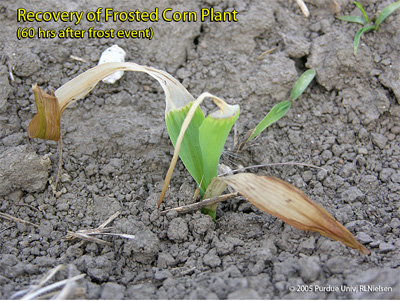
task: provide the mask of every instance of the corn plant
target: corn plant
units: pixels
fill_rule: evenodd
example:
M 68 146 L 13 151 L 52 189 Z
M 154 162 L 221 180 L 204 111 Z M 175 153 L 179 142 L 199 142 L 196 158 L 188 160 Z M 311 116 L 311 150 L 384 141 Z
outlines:
M 200 196 L 203 197 L 212 179 L 217 177 L 218 162 L 220 158 L 228 135 L 233 125 L 239 117 L 239 105 L 232 106 L 227 104 L 221 99 L 208 93 L 203 93 L 197 100 L 184 107 L 169 110 L 166 115 L 166 122 L 168 131 L 173 144 L 176 147 L 179 134 L 183 127 L 183 121 L 188 115 L 190 108 L 194 106 L 192 110 L 193 117 L 189 117 L 191 121 L 185 127 L 186 134 L 180 138 L 180 145 L 179 156 L 189 172 L 200 187 Z M 256 137 L 269 126 L 284 116 L 290 108 L 292 101 L 296 100 L 304 91 L 315 76 L 315 70 L 307 70 L 299 79 L 294 86 L 290 95 L 290 100 L 283 101 L 275 105 L 270 111 L 256 127 L 250 136 L 245 142 L 249 142 Z M 210 97 L 220 109 L 205 118 L 199 106 L 206 97 Z M 216 217 L 216 204 L 202 209 L 203 213 L 209 214 L 214 220 Z M 159 206 L 167 189 L 172 172 L 173 165 L 169 172 L 160 197 Z M 219 195 L 220 192 L 213 193 L 209 192 L 206 197 L 213 197 Z M 177 158 L 177 153 L 173 161 L 175 165 Z
M 316 231 L 326 236 L 340 241 L 351 248 L 359 249 L 364 254 L 371 253 L 366 248 L 356 241 L 352 234 L 332 217 L 327 211 L 307 198 L 301 191 L 288 183 L 274 178 L 246 173 L 238 174 L 226 177 L 217 177 L 217 171 L 218 163 L 227 137 L 233 125 L 239 117 L 240 109 L 238 105 L 230 105 L 221 99 L 207 92 L 203 93 L 196 99 L 174 78 L 169 74 L 163 71 L 133 63 L 106 63 L 92 68 L 68 82 L 55 91 L 48 94 L 34 84 L 33 89 L 38 112 L 34 117 L 28 127 L 28 133 L 31 138 L 40 138 L 58 141 L 60 137 L 60 120 L 63 110 L 69 105 L 89 93 L 97 84 L 101 80 L 117 71 L 134 71 L 147 73 L 160 83 L 166 95 L 166 105 L 165 116 L 168 133 L 175 148 L 174 154 L 164 184 L 158 204 L 160 205 L 168 188 L 173 171 L 179 156 L 200 189 L 200 195 L 204 198 L 219 196 L 229 185 L 260 209 L 277 217 L 289 224 L 302 230 Z M 316 74 L 313 70 L 308 70 L 300 78 L 294 86 L 289 100 L 281 102 L 274 106 L 264 119 L 259 123 L 250 136 L 249 140 L 253 139 L 274 122 L 280 119 L 289 110 L 291 103 L 301 95 Z M 205 117 L 199 106 L 204 100 L 209 98 L 218 106 L 218 110 Z M 204 208 L 205 212 L 215 218 L 216 207 Z
M 390 4 L 384 8 L 382 12 L 378 16 L 375 20 L 369 18 L 364 9 L 362 5 L 358 2 L 354 0 L 354 4 L 359 8 L 362 13 L 362 16 L 344 16 L 336 17 L 341 20 L 349 22 L 356 23 L 363 25 L 361 29 L 356 32 L 354 39 L 354 54 L 356 55 L 358 47 L 361 37 L 363 34 L 373 30 L 377 31 L 381 23 L 390 15 L 396 10 L 400 7 L 400 1 Z M 371 26 L 367 24 L 373 23 Z

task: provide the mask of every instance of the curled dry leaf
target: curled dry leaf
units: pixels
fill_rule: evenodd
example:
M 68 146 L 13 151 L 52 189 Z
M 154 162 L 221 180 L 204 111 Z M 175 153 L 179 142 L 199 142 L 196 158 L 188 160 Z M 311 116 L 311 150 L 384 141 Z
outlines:
M 60 136 L 60 120 L 61 112 L 59 108 L 59 103 L 53 91 L 49 91 L 50 94 L 48 94 L 42 90 L 35 83 L 32 88 L 34 95 L 36 106 L 38 111 L 30 123 L 28 129 L 28 134 L 30 138 L 40 138 L 42 139 L 58 141 Z
M 146 73 L 158 81 L 162 87 L 166 95 L 166 113 L 172 109 L 184 107 L 194 100 L 193 96 L 174 78 L 166 72 L 149 67 L 127 62 L 122 62 L 118 63 L 105 63 L 90 69 L 69 81 L 63 85 L 54 92 L 46 93 L 35 84 L 32 88 L 35 98 L 38 113 L 34 117 L 30 123 L 28 130 L 29 137 L 50 140 L 58 140 L 60 136 L 60 120 L 62 112 L 71 104 L 87 95 L 97 84 L 100 81 L 106 77 L 118 71 L 133 71 Z
M 300 190 L 286 182 L 276 178 L 264 176 L 259 176 L 248 173 L 243 173 L 219 179 L 231 186 L 258 208 L 268 213 L 277 217 L 290 225 L 302 230 L 314 231 L 333 239 L 340 241 L 347 246 L 355 249 L 359 249 L 363 254 L 370 255 L 370 251 L 358 242 L 348 230 L 331 216 L 324 208 L 313 202 Z

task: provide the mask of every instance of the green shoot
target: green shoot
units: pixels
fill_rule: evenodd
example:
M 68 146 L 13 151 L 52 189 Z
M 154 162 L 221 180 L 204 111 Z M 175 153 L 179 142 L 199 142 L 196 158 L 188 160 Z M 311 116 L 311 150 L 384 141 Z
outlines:
M 357 23 L 363 25 L 367 24 L 367 23 L 364 17 L 360 16 L 342 16 L 337 18 L 343 21 L 345 21 L 353 23 Z
M 371 25 L 371 26 L 364 27 L 357 31 L 357 32 L 354 38 L 354 54 L 358 53 L 357 52 L 358 47 L 362 34 L 363 34 L 372 30 L 376 30 L 376 26 L 375 25 Z
M 255 130 L 252 135 L 251 135 L 249 140 L 251 140 L 256 137 L 269 126 L 280 119 L 287 113 L 291 106 L 291 101 L 286 100 L 288 101 L 283 101 L 275 105 L 270 111 L 256 127 Z
M 354 1 L 354 4 L 360 9 L 362 13 L 366 23 L 369 23 L 370 21 L 362 5 L 358 2 Z
M 308 86 L 315 76 L 315 72 L 312 68 L 303 73 L 299 79 L 298 79 L 293 88 L 290 95 L 290 100 L 283 101 L 274 106 L 270 111 L 264 118 L 256 127 L 253 133 L 248 140 L 251 140 L 256 137 L 269 126 L 283 117 L 287 113 L 291 106 L 292 101 L 296 100 L 304 91 Z
M 390 15 L 396 10 L 399 8 L 400 8 L 400 1 L 393 3 L 384 8 L 382 12 L 380 13 L 375 22 L 376 28 L 377 31 L 379 26 L 389 15 Z
M 361 11 L 364 17 L 358 16 L 344 16 L 336 17 L 340 20 L 360 24 L 365 26 L 359 30 L 358 30 L 354 38 L 354 54 L 356 55 L 358 47 L 361 37 L 363 34 L 373 30 L 377 31 L 381 23 L 391 14 L 400 7 L 400 1 L 391 4 L 384 8 L 384 9 L 379 15 L 373 25 L 366 26 L 366 25 L 372 21 L 368 17 L 362 5 L 358 2 L 354 1 L 354 3 Z
M 313 69 L 308 69 L 310 70 L 305 71 L 296 82 L 294 86 L 290 95 L 290 99 L 293 101 L 297 99 L 304 91 L 308 86 L 314 78 L 316 73 Z

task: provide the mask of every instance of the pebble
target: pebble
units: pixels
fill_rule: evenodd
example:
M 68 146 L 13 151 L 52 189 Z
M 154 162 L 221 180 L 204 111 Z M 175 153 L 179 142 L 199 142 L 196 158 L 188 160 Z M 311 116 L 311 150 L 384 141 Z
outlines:
M 155 279 L 155 280 L 162 281 L 168 278 L 171 278 L 172 276 L 171 272 L 165 269 L 156 269 L 155 276 L 154 275 Z
M 319 170 L 317 174 L 317 180 L 320 181 L 324 180 L 326 178 L 327 174 L 328 174 L 326 170 Z
M 393 174 L 394 174 L 395 170 L 390 168 L 383 168 L 381 172 L 379 174 L 379 178 L 380 180 L 385 182 L 388 181 L 389 177 Z
M 396 249 L 394 245 L 390 243 L 381 243 L 379 246 L 379 248 L 380 252 L 385 253 L 392 251 Z
M 367 155 L 368 153 L 368 149 L 364 147 L 362 147 L 358 149 L 358 153 L 361 154 Z
M 100 299 L 113 300 L 121 300 L 124 298 L 124 294 L 126 289 L 125 286 L 120 285 L 116 283 L 108 282 L 103 287 L 103 289 L 101 293 Z
M 299 260 L 300 270 L 300 274 L 305 283 L 313 282 L 313 281 L 317 280 L 321 271 L 321 267 L 320 262 L 318 257 L 312 256 L 314 257 L 308 257 L 302 258 Z
M 135 260 L 141 263 L 149 263 L 153 261 L 157 257 L 159 250 L 160 246 L 159 245 L 160 243 L 158 238 L 155 234 L 148 230 L 143 229 L 136 234 L 133 238 L 125 242 L 123 250 L 123 255 L 129 257 L 133 256 Z
M 183 218 L 178 217 L 178 218 L 173 219 L 170 223 L 168 228 L 167 235 L 170 240 L 177 241 L 182 241 L 187 239 L 188 235 L 188 226 L 186 222 Z
M 393 126 L 390 131 L 391 131 L 391 133 L 396 135 L 400 133 L 400 126 Z
M 108 280 L 109 278 L 108 272 L 104 269 L 96 268 L 88 268 L 86 272 L 89 277 L 96 282 L 104 282 Z
M 356 237 L 356 238 L 360 243 L 365 244 L 371 243 L 373 240 L 369 235 L 363 232 L 359 232 L 357 236 Z
M 394 174 L 391 176 L 391 178 L 392 182 L 396 183 L 400 183 L 400 174 L 399 172 Z
M 353 265 L 351 260 L 345 256 L 336 256 L 331 258 L 325 263 L 325 267 L 329 269 L 330 272 L 335 273 L 342 273 L 345 266 L 347 269 L 351 269 L 352 265 Z
M 217 256 L 216 251 L 215 249 L 211 249 L 203 258 L 203 263 L 208 266 L 212 268 L 214 268 L 220 265 L 221 265 L 221 259 Z
M 343 200 L 348 202 L 352 202 L 356 200 L 364 195 L 357 187 L 351 187 L 346 190 L 342 192 L 342 198 Z
M 304 182 L 308 183 L 312 178 L 313 177 L 313 173 L 311 171 L 307 170 L 308 171 L 303 172 L 302 177 Z
M 202 215 L 200 218 L 196 219 L 193 223 L 193 231 L 198 234 L 203 234 L 207 232 L 207 230 L 214 228 L 215 226 L 214 222 L 213 222 L 211 217 L 207 215 Z
M 215 245 L 218 255 L 227 255 L 231 253 L 234 249 L 234 248 L 233 244 L 225 241 L 221 241 L 217 240 L 215 243 Z
M 324 161 L 327 161 L 332 158 L 333 155 L 331 151 L 330 150 L 326 150 L 322 152 L 321 157 Z
M 302 242 L 299 247 L 299 251 L 305 254 L 312 254 L 312 253 L 315 249 L 315 237 L 311 237 L 307 239 L 308 240 Z
M 344 148 L 341 146 L 336 144 L 332 146 L 332 151 L 334 155 L 338 157 L 344 152 Z
M 38 192 L 43 190 L 46 186 L 48 179 L 48 175 L 51 164 L 50 158 L 45 156 L 41 158 L 27 145 L 23 145 L 19 146 L 7 148 L 0 154 L 0 195 L 6 195 L 16 190 L 20 189 L 29 192 Z
M 369 133 L 368 132 L 365 128 L 361 128 L 358 133 L 358 137 L 361 139 L 365 139 L 369 137 Z
M 161 268 L 165 268 L 169 266 L 171 266 L 175 264 L 175 259 L 169 253 L 165 252 L 160 252 L 158 256 L 157 267 Z
M 55 265 L 56 260 L 54 258 L 45 256 L 39 256 L 41 257 L 36 257 L 33 262 L 36 265 L 40 267 L 50 267 Z
M 376 133 L 373 133 L 371 134 L 372 138 L 372 142 L 376 145 L 381 149 L 384 149 L 388 140 L 384 135 Z

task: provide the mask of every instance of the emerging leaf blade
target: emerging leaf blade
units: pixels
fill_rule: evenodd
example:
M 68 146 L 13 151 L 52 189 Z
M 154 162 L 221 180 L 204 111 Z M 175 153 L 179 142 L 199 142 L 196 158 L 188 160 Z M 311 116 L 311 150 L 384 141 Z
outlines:
M 183 122 L 180 130 L 179 135 L 176 141 L 175 149 L 173 157 L 171 161 L 169 169 L 165 178 L 164 185 L 161 192 L 158 203 L 158 207 L 159 207 L 165 195 L 169 185 L 172 175 L 174 169 L 176 164 L 182 143 L 185 133 L 189 126 L 192 119 L 195 114 L 196 110 L 198 110 L 200 105 L 205 98 L 209 97 L 213 99 L 221 109 L 221 104 L 225 102 L 217 97 L 209 93 L 204 92 L 194 101 L 187 114 Z M 200 179 L 201 186 L 207 188 L 203 185 L 204 179 L 203 176 L 201 181 Z M 203 194 L 205 189 L 200 193 Z M 204 164 L 203 166 L 203 173 L 204 171 Z
M 397 2 L 390 4 L 384 8 L 377 18 L 375 23 L 376 27 L 376 30 L 378 30 L 379 25 L 390 15 L 396 10 L 399 8 L 400 8 L 400 1 L 397 1 Z
M 359 2 L 355 1 L 354 2 L 354 3 L 361 11 L 365 19 L 366 23 L 369 23 L 370 22 L 368 16 L 365 11 L 363 7 Z
M 295 187 L 281 180 L 272 177 L 260 176 L 248 173 L 242 173 L 220 179 L 231 186 L 258 208 L 282 220 L 290 225 L 302 230 L 318 232 L 323 235 L 339 241 L 351 248 L 358 249 L 364 254 L 370 255 L 370 251 L 360 244 L 347 229 L 338 222 L 322 207 L 314 203 L 301 191 Z
M 356 55 L 358 47 L 362 34 L 366 33 L 367 32 L 372 30 L 376 30 L 376 26 L 375 25 L 371 25 L 371 26 L 364 27 L 357 31 L 357 32 L 354 38 L 354 54 Z
M 306 71 L 305 71 L 296 82 L 291 92 L 290 99 L 293 101 L 297 99 L 304 91 L 308 86 L 314 78 L 316 73 L 314 69 L 310 69 Z
M 264 118 L 256 127 L 254 133 L 250 136 L 249 140 L 253 139 L 257 136 L 269 126 L 280 119 L 287 113 L 290 108 L 291 104 L 291 101 L 282 101 L 274 106 L 270 111 Z
M 179 155 L 183 163 L 189 172 L 193 177 L 199 186 L 202 179 L 203 173 L 203 160 L 200 147 L 199 138 L 199 128 L 205 118 L 202 110 L 198 107 L 195 111 L 192 119 L 183 138 L 180 150 Z M 172 109 L 166 113 L 165 117 L 167 129 L 171 140 L 175 148 L 175 146 L 183 123 L 193 103 L 181 108 Z
M 201 188 L 205 191 L 213 178 L 217 176 L 218 164 L 228 135 L 233 125 L 239 117 L 240 110 L 238 105 L 229 105 L 219 98 L 216 97 L 212 99 L 217 102 L 220 108 L 221 109 L 207 116 L 199 128 L 199 136 L 201 152 L 203 160 L 203 172 L 204 176 Z
M 367 24 L 367 23 L 364 17 L 360 16 L 341 16 L 336 18 L 343 21 L 345 21 L 353 23 L 357 23 L 363 25 Z

